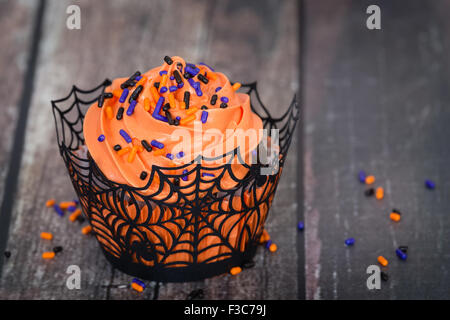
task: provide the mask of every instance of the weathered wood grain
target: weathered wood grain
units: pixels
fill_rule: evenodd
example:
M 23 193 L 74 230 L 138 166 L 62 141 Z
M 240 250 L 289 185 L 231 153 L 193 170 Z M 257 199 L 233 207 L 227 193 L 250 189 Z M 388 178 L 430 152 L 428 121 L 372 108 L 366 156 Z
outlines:
M 9 30 L 0 33 L 0 41 L 2 49 L 0 51 L 0 68 L 4 77 L 0 90 L 0 96 L 2 97 L 0 123 L 0 127 L 2 130 L 2 138 L 0 141 L 0 202 L 3 197 L 5 187 L 4 183 L 6 178 L 13 143 L 14 133 L 19 112 L 19 102 L 23 87 L 24 77 L 31 39 L 34 15 L 36 8 L 36 2 L 20 2 L 19 1 L 0 1 L 0 30 Z
M 47 1 L 33 98 L 27 129 L 27 135 L 19 182 L 18 198 L 13 212 L 8 247 L 13 254 L 4 267 L 0 285 L 0 298 L 59 299 L 153 299 L 152 286 L 141 295 L 127 289 L 119 289 L 114 285 L 129 284 L 132 278 L 112 269 L 104 258 L 94 238 L 80 235 L 80 226 L 59 218 L 44 204 L 49 196 L 61 200 L 73 199 L 74 193 L 57 150 L 49 100 L 67 95 L 73 83 L 85 89 L 96 85 L 106 77 L 113 78 L 130 74 L 137 69 L 144 70 L 160 64 L 163 55 L 180 55 L 191 61 L 204 61 L 227 73 L 230 78 L 245 82 L 258 80 L 263 101 L 277 116 L 287 108 L 298 85 L 297 46 L 297 10 L 295 1 L 182 1 L 94 1 L 78 1 L 82 14 L 82 30 L 66 30 L 66 8 L 72 1 Z M 163 285 L 160 289 L 159 299 L 185 299 L 188 293 L 196 288 L 204 288 L 206 299 L 295 299 L 297 295 L 296 207 L 292 200 L 295 189 L 295 142 L 283 172 L 292 172 L 283 176 L 267 225 L 269 231 L 280 249 L 273 255 L 261 249 L 257 254 L 256 267 L 233 278 L 226 275 L 201 282 Z M 82 290 L 68 290 L 65 285 L 67 265 L 78 264 L 82 271 Z M 43 251 L 51 249 L 54 245 L 64 245 L 64 252 L 54 261 L 42 261 L 40 256 Z M 56 239 L 50 243 L 39 239 L 40 231 L 52 231 Z
M 304 185 L 305 189 L 306 243 L 306 295 L 310 299 L 448 299 L 450 295 L 450 244 L 448 183 L 450 175 L 447 164 L 450 160 L 448 144 L 450 114 L 448 89 L 449 81 L 449 25 L 444 2 L 401 1 L 377 1 L 381 9 L 382 30 L 371 31 L 366 28 L 366 9 L 370 1 L 324 1 L 306 1 L 305 3 L 306 33 L 304 59 L 305 151 L 304 156 L 305 170 Z M 389 282 L 382 282 L 381 290 L 368 290 L 366 268 L 375 263 L 378 255 L 384 255 L 390 263 L 386 270 L 390 276 Z M 380 201 L 364 196 L 365 186 L 359 183 L 357 176 L 360 169 L 377 176 L 376 186 L 385 187 L 386 197 Z M 393 252 L 400 245 L 409 245 L 408 261 L 400 261 Z M 389 220 L 388 215 L 392 207 L 403 211 L 402 219 L 398 224 Z M 429 178 L 437 182 L 437 189 L 433 191 L 425 190 L 424 180 Z M 351 249 L 344 246 L 344 239 L 354 236 L 356 243 Z

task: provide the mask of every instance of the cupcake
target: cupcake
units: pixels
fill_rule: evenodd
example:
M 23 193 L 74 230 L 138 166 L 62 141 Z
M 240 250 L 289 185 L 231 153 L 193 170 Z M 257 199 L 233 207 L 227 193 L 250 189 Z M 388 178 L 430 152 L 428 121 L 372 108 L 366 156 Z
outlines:
M 251 93 L 256 90 L 256 85 L 232 84 L 226 76 L 207 65 L 186 63 L 182 58 L 165 56 L 162 65 L 143 73 L 137 71 L 129 77 L 108 81 L 91 92 L 93 103 L 74 95 L 80 101 L 62 113 L 58 104 L 64 100 L 53 101 L 57 130 L 64 132 L 64 125 L 71 131 L 70 141 L 67 134 L 58 134 L 60 149 L 87 217 L 105 255 L 113 265 L 124 272 L 144 279 L 163 281 L 192 281 L 223 273 L 251 259 L 255 252 L 275 191 L 296 122 L 296 105 L 294 101 L 284 117 L 275 121 L 269 115 L 260 117 L 253 108 Z M 276 128 L 278 122 L 284 124 L 280 129 L 280 143 L 264 130 Z M 73 112 L 78 120 L 70 122 L 62 120 Z M 268 167 L 274 169 L 269 175 L 260 173 Z M 79 143 L 73 146 L 74 130 Z M 82 124 L 82 132 L 76 129 Z

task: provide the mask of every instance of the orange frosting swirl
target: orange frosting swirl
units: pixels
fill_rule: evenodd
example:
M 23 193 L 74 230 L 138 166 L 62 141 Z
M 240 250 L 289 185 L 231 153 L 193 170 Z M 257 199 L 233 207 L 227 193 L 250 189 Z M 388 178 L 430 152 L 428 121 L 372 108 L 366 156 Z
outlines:
M 191 161 L 198 155 L 209 157 L 227 153 L 238 147 L 247 164 L 251 150 L 255 150 L 261 139 L 262 120 L 250 109 L 250 98 L 248 94 L 236 92 L 238 86 L 232 87 L 227 77 L 219 72 L 215 72 L 206 65 L 187 65 L 199 72 L 189 80 L 183 76 L 186 71 L 186 62 L 181 58 L 176 56 L 169 59 L 170 64 L 164 62 L 162 66 L 151 69 L 134 80 L 135 84 L 127 88 L 129 92 L 124 102 L 119 102 L 124 90 L 120 87 L 128 78 L 117 78 L 105 90 L 106 95 L 101 108 L 98 101 L 91 105 L 85 116 L 83 130 L 87 147 L 92 157 L 107 178 L 115 182 L 141 188 L 146 187 L 153 165 L 164 167 L 175 167 Z M 159 120 L 167 116 L 161 107 L 167 103 L 170 105 L 170 116 L 178 125 Z M 238 178 L 243 178 L 248 170 L 235 162 L 233 173 Z M 142 139 L 150 144 L 154 140 L 164 144 L 163 150 L 154 146 L 150 152 L 142 145 Z M 255 139 L 248 139 L 243 143 L 239 135 L 251 128 L 256 134 Z M 224 176 L 221 183 L 224 188 L 233 188 L 236 184 L 236 180 Z M 135 101 L 134 111 L 130 111 L 130 98 L 136 90 L 141 91 Z M 157 190 L 159 182 L 155 180 L 143 193 L 148 194 Z M 189 135 L 192 143 L 180 145 L 181 135 Z M 125 131 L 133 141 L 127 142 L 121 134 L 121 130 Z M 189 109 L 185 108 L 185 92 L 189 92 Z M 217 163 L 203 161 L 202 166 L 217 167 Z M 120 108 L 124 108 L 122 118 L 118 120 L 116 116 Z M 159 103 L 160 112 L 154 112 L 158 107 L 158 102 L 163 96 L 164 104 Z M 171 80 L 176 69 L 181 76 Z M 217 94 L 216 102 L 211 105 L 211 98 Z M 203 122 L 202 117 L 205 110 L 208 118 Z M 200 88 L 201 93 L 192 86 Z M 159 88 L 154 87 L 159 81 Z M 209 135 L 204 132 L 214 132 Z M 172 172 L 177 175 L 182 172 Z M 163 87 L 168 89 L 165 93 Z

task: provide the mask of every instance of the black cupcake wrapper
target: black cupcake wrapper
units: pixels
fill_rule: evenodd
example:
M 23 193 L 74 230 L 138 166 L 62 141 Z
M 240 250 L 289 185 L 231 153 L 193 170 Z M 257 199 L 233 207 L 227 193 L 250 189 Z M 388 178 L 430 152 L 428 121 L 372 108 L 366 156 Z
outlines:
M 279 171 L 270 176 L 260 175 L 261 164 L 248 165 L 242 164 L 249 172 L 243 179 L 237 179 L 233 173 L 231 162 L 213 168 L 219 174 L 210 180 L 202 178 L 201 173 L 212 169 L 193 162 L 179 167 L 162 167 L 153 165 L 146 187 L 138 188 L 108 180 L 88 153 L 82 153 L 84 147 L 83 124 L 85 112 L 112 82 L 106 79 L 102 84 L 90 90 L 82 90 L 74 85 L 69 95 L 62 99 L 52 101 L 59 150 L 86 215 L 106 257 L 114 267 L 126 273 L 143 279 L 164 282 L 174 282 L 195 281 L 221 274 L 252 259 L 273 199 L 298 119 L 299 109 L 295 96 L 286 112 L 279 118 L 272 117 L 260 99 L 256 82 L 241 86 L 251 97 L 251 108 L 263 121 L 264 129 L 279 129 Z M 172 171 L 189 167 L 189 187 L 180 187 L 176 180 L 185 177 Z M 232 190 L 224 189 L 219 182 L 226 173 L 237 184 Z M 161 186 L 154 194 L 143 195 L 142 191 L 148 187 L 157 176 Z M 239 154 L 235 151 L 231 154 L 231 160 Z

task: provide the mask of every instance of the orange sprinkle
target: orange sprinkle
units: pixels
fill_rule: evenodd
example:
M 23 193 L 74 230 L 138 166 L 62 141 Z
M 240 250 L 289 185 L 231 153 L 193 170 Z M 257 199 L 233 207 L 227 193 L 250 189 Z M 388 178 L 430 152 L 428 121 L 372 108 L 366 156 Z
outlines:
M 378 187 L 376 190 L 376 199 L 380 200 L 384 198 L 384 189 L 382 187 Z
M 208 72 L 207 74 L 207 78 L 213 81 L 217 79 L 217 74 L 216 74 L 212 72 Z
M 187 124 L 191 122 L 196 119 L 196 116 L 194 115 L 192 115 L 188 117 L 180 120 L 180 124 L 182 125 Z
M 230 273 L 231 275 L 235 275 L 239 274 L 242 270 L 241 267 L 233 267 L 232 269 L 231 267 Z
M 41 232 L 40 237 L 43 239 L 48 240 L 52 240 L 53 238 L 53 237 L 52 233 L 46 232 Z
M 241 83 L 237 82 L 233 84 L 232 88 L 235 92 L 237 90 L 241 87 Z
M 165 86 L 168 78 L 167 74 L 163 74 L 161 79 L 159 88 L 161 88 Z
M 149 110 L 150 112 L 150 100 L 149 98 L 145 98 L 144 101 L 144 110 L 148 112 Z
M 277 250 L 277 245 L 274 243 L 272 243 L 269 247 L 269 251 L 272 252 L 276 252 Z
M 375 182 L 375 177 L 371 175 L 372 176 L 367 176 L 365 180 L 366 185 L 367 184 L 371 184 Z
M 127 147 L 123 148 L 118 151 L 117 152 L 118 155 L 120 156 L 125 154 L 131 151 L 131 148 L 130 147 Z
M 146 76 L 142 76 L 142 78 L 137 82 L 135 86 L 136 86 L 136 88 L 140 85 L 142 85 L 148 80 Z
M 400 221 L 401 218 L 400 214 L 393 212 L 391 213 L 390 214 L 390 219 L 396 222 Z
M 194 107 L 187 109 L 186 112 L 187 115 L 190 115 L 198 111 L 198 108 L 197 107 Z
M 69 216 L 69 220 L 72 222 L 73 222 L 79 217 L 81 213 L 81 209 L 77 209 Z
M 383 256 L 379 256 L 377 259 L 380 264 L 385 267 L 388 265 L 388 260 L 386 260 Z
M 152 86 L 150 89 L 151 94 L 155 103 L 157 103 L 159 99 L 159 97 L 160 97 L 156 88 L 157 87 Z
M 69 207 L 72 206 L 76 206 L 76 203 L 72 201 L 70 202 L 61 202 L 59 205 L 61 209 L 65 210 Z
M 50 199 L 46 201 L 46 207 L 51 207 L 56 203 L 55 199 Z
M 139 148 L 138 146 L 133 146 L 132 150 L 131 151 L 128 156 L 127 161 L 130 163 L 132 163 L 134 160 Z
M 176 109 L 176 105 L 175 98 L 173 94 L 174 93 L 169 93 L 168 97 L 169 103 L 172 109 Z
M 88 234 L 92 231 L 92 227 L 89 225 L 82 228 L 82 234 L 88 235 L 86 234 Z
M 112 108 L 111 106 L 107 106 L 105 110 L 107 118 L 110 120 L 114 117 Z
M 115 89 L 113 92 L 113 96 L 119 98 L 120 98 L 121 94 L 122 94 L 122 90 L 118 89 Z
M 180 109 L 184 110 L 186 106 L 185 102 L 183 101 L 181 101 L 180 104 Z
M 164 154 L 165 154 L 165 152 L 164 148 L 162 149 L 157 149 L 151 153 L 155 156 L 158 156 Z
M 134 290 L 139 292 L 143 292 L 144 288 L 139 285 L 138 284 L 133 282 L 131 285 L 131 286 Z
M 53 259 L 55 257 L 55 253 L 53 252 L 45 252 L 42 254 L 42 258 L 45 259 Z

